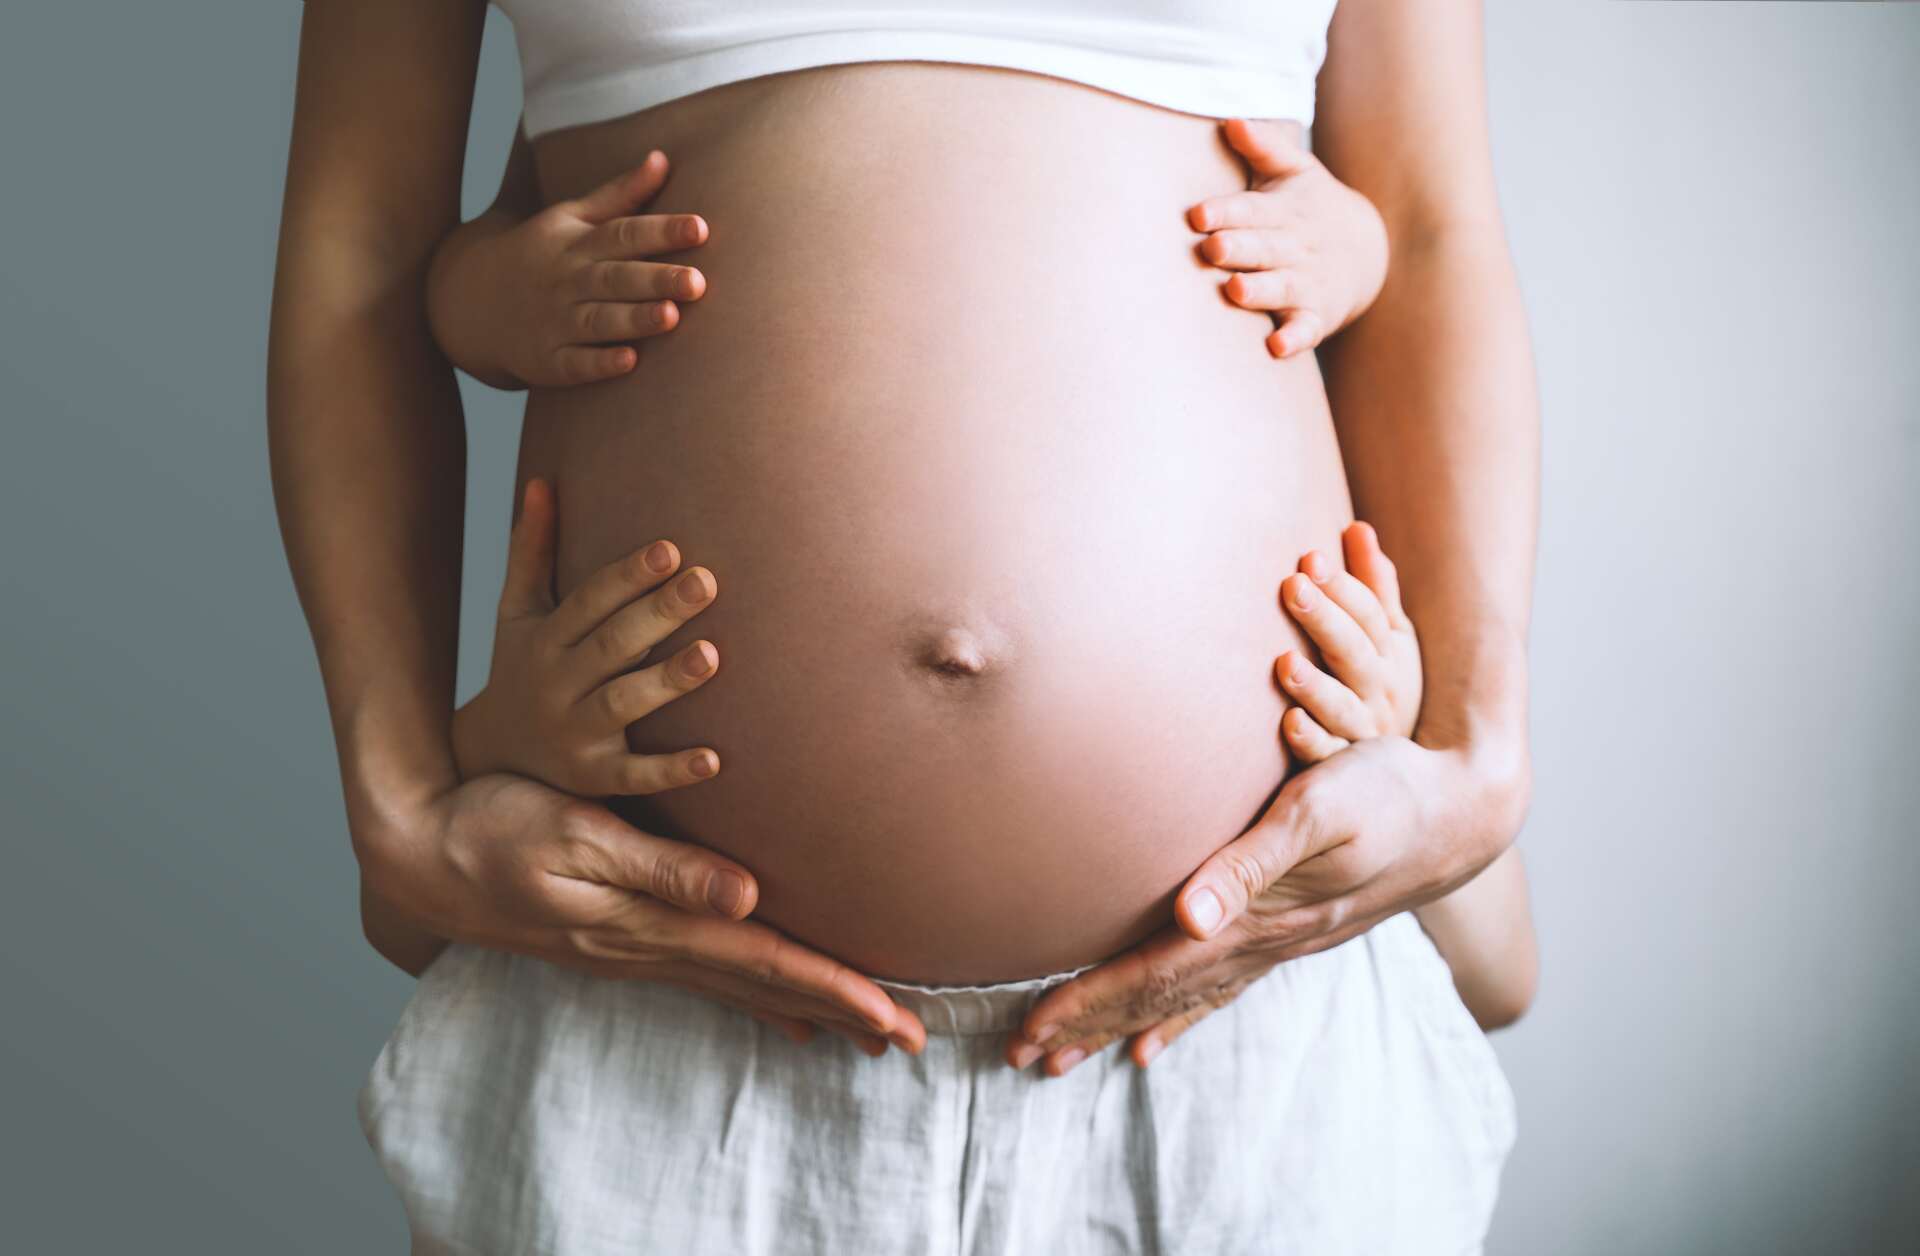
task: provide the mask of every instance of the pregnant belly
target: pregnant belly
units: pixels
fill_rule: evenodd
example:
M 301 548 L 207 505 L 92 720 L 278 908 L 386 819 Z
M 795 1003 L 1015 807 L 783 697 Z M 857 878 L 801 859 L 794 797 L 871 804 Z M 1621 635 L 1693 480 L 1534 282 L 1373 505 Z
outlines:
M 519 471 L 558 483 L 563 593 L 599 565 L 660 536 L 717 576 L 717 602 L 661 648 L 710 639 L 722 659 L 714 680 L 631 729 L 636 749 L 713 745 L 724 765 L 716 779 L 620 806 L 642 827 L 720 849 L 753 869 L 761 884 L 760 918 L 874 976 L 949 984 L 1006 981 L 1094 962 L 1169 922 L 1171 897 L 1187 873 L 1255 818 L 1285 774 L 1271 659 L 1300 639 L 1278 606 L 1277 586 L 1304 548 L 1332 546 L 1351 509 L 1316 365 L 1272 362 L 1261 347 L 1268 319 L 1226 305 L 1181 216 L 1195 199 L 1243 186 L 1211 123 L 1047 78 L 968 67 L 892 64 L 830 68 L 740 83 L 613 123 L 543 137 L 536 153 L 548 193 L 571 196 L 661 146 L 675 170 L 656 208 L 706 215 L 711 242 L 686 256 L 708 276 L 708 292 L 625 380 L 530 397 Z

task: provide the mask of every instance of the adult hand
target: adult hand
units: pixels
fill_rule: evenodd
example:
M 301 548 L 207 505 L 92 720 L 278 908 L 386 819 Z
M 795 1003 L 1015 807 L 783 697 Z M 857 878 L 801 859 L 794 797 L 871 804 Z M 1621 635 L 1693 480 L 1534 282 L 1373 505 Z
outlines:
M 923 1047 L 926 1033 L 918 1020 L 862 975 L 766 926 L 744 919 L 755 907 L 758 886 L 746 868 L 708 849 L 643 833 L 602 807 L 515 775 L 495 774 L 476 778 L 432 800 L 403 821 L 383 824 L 380 840 L 358 842 L 368 889 L 438 937 L 527 955 L 605 977 L 663 981 L 740 1008 L 804 1042 L 815 1023 L 849 1038 L 875 1056 L 890 1042 L 914 1053 Z
M 1357 936 L 1388 917 L 1432 900 L 1467 882 L 1512 842 L 1528 801 L 1524 752 L 1428 748 L 1406 738 L 1386 737 L 1357 743 L 1287 781 L 1261 819 L 1199 867 L 1176 898 L 1176 923 L 1137 947 L 1050 991 L 1037 1002 L 1008 1044 L 1007 1062 L 1020 1069 L 1045 1056 L 1044 1071 L 1057 1077 L 1118 1038 L 1130 1038 L 1130 1057 L 1143 1068 L 1171 1042 L 1283 960 L 1323 950 Z

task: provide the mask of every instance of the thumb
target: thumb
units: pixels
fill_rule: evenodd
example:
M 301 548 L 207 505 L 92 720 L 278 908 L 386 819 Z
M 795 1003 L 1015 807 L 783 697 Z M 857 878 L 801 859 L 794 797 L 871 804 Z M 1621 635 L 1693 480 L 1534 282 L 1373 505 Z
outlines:
M 1271 808 L 1248 831 L 1212 855 L 1189 879 L 1177 896 L 1175 910 L 1179 926 L 1195 940 L 1206 940 L 1221 931 L 1297 864 L 1319 852 L 1319 825 L 1313 822 L 1312 813 L 1298 802 L 1297 784 L 1306 777 L 1304 773 L 1285 786 Z
M 508 549 L 506 572 L 499 608 L 502 619 L 549 613 L 555 605 L 554 590 L 555 505 L 552 487 L 546 480 L 537 477 L 529 480 L 525 487 L 520 515 L 513 526 Z
M 593 225 L 599 225 L 627 215 L 653 198 L 664 185 L 668 171 L 668 162 L 664 154 L 658 149 L 649 152 L 641 165 L 609 180 L 585 195 L 566 203 L 573 215 Z
M 1255 176 L 1263 180 L 1286 177 L 1307 169 L 1315 162 L 1312 154 L 1295 140 L 1287 129 L 1277 121 L 1235 118 L 1226 120 L 1223 129 L 1228 143 L 1247 163 Z
M 552 871 L 640 893 L 692 912 L 744 919 L 757 905 L 757 884 L 747 869 L 707 848 L 651 835 L 625 822 L 603 806 L 586 802 L 572 809 L 563 827 L 566 835 L 567 866 Z

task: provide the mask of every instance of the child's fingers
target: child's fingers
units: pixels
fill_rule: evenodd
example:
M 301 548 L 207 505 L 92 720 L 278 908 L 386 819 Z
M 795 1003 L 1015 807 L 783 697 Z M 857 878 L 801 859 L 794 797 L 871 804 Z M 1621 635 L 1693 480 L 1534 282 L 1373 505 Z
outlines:
M 652 150 L 640 165 L 610 179 L 583 196 L 563 204 L 565 209 L 573 216 L 590 223 L 601 224 L 629 214 L 652 198 L 664 185 L 668 171 L 668 162 L 663 152 Z
M 1299 308 L 1284 313 L 1277 327 L 1267 338 L 1267 346 L 1273 357 L 1284 359 L 1317 347 L 1325 336 L 1323 319 L 1310 311 Z
M 1210 263 L 1223 269 L 1257 271 L 1298 264 L 1303 258 L 1293 238 L 1286 232 L 1271 228 L 1243 228 L 1217 231 L 1207 236 L 1200 245 L 1201 255 Z
M 1223 293 L 1234 303 L 1248 309 L 1268 311 L 1292 310 L 1303 303 L 1295 275 L 1289 270 L 1235 273 L 1222 287 Z
M 1190 227 L 1195 231 L 1210 232 L 1224 229 L 1274 226 L 1274 199 L 1271 194 L 1251 191 L 1242 191 L 1209 198 L 1191 207 L 1187 216 Z
M 1377 735 L 1377 725 L 1370 710 L 1351 689 L 1313 665 L 1296 651 L 1287 651 L 1276 661 L 1276 672 L 1284 691 L 1319 727 L 1336 737 L 1358 740 Z
M 695 214 L 651 214 L 620 217 L 600 225 L 580 239 L 575 246 L 586 257 L 608 260 L 641 258 L 697 246 L 707 241 L 708 229 L 704 219 Z
M 619 609 L 658 584 L 677 568 L 681 555 L 672 541 L 658 540 L 598 569 L 561 602 L 548 621 L 548 631 L 563 645 L 572 646 L 584 639 Z
M 646 657 L 653 648 L 711 603 L 718 587 L 709 569 L 697 566 L 684 572 L 668 585 L 662 586 L 617 610 L 576 645 L 571 666 L 581 693 L 591 689 Z
M 567 345 L 554 351 L 553 360 L 559 379 L 567 386 L 588 384 L 630 373 L 638 363 L 638 351 L 628 346 L 587 346 Z
M 1309 168 L 1315 160 L 1309 150 L 1299 143 L 1289 129 L 1278 121 L 1231 118 L 1223 121 L 1223 133 L 1230 147 L 1243 158 L 1256 176 L 1265 179 L 1285 177 Z
M 1317 723 L 1300 707 L 1292 707 L 1284 713 L 1281 723 L 1282 734 L 1292 755 L 1303 762 L 1318 763 L 1347 747 L 1350 743 L 1329 733 Z
M 1343 533 L 1343 548 L 1348 569 L 1372 591 L 1382 605 L 1392 627 L 1402 632 L 1412 627 L 1403 607 L 1396 568 L 1380 546 L 1377 534 L 1370 524 L 1355 520 Z
M 499 605 L 499 617 L 505 619 L 548 613 L 553 607 L 555 524 L 554 494 L 551 485 L 544 479 L 536 477 L 528 480 L 524 489 L 520 515 L 512 527 L 507 558 L 506 573 Z
M 647 261 L 601 260 L 580 269 L 574 288 L 576 298 L 583 301 L 608 301 L 629 302 L 667 299 L 698 300 L 705 292 L 705 277 L 698 269 L 688 266 Z
M 678 322 L 677 308 L 671 300 L 639 303 L 585 302 L 573 306 L 574 331 L 582 343 L 590 344 L 641 339 L 671 330 Z
M 1378 649 L 1383 652 L 1392 646 L 1391 625 L 1384 607 L 1371 588 L 1349 573 L 1335 568 L 1323 554 L 1314 549 L 1302 557 L 1300 569 L 1311 579 L 1337 604 L 1349 614 Z
M 591 792 L 597 796 L 643 796 L 691 785 L 715 776 L 719 769 L 719 759 L 713 750 L 703 748 L 692 751 L 644 755 L 628 754 L 622 749 L 608 756 L 601 766 Z
M 1374 677 L 1381 660 L 1380 651 L 1351 615 L 1305 573 L 1297 572 L 1285 578 L 1281 585 L 1283 606 L 1319 649 L 1333 673 L 1351 685 L 1358 685 Z
M 598 733 L 618 732 L 709 680 L 717 672 L 718 650 L 710 642 L 696 641 L 670 659 L 617 677 L 598 687 L 587 699 Z M 704 779 L 697 770 L 705 761 L 701 750 L 685 754 L 683 765 L 692 779 Z M 717 755 L 710 761 L 716 773 L 718 769 Z

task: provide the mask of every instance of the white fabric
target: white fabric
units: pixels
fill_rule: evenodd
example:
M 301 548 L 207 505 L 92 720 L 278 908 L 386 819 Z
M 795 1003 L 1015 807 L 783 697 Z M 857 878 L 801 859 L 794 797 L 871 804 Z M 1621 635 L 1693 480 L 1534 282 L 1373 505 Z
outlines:
M 600 1256 L 665 1253 L 999 1256 L 1141 1253 L 1451 1256 L 1479 1252 L 1515 1129 L 1512 1095 L 1489 1044 L 1455 994 L 1445 965 L 1409 914 L 1338 948 L 1279 966 L 1141 1070 L 1110 1048 L 1058 1080 L 1003 1064 L 1004 1032 L 1054 979 L 945 991 L 891 984 L 933 1030 L 924 1055 L 868 1058 L 834 1036 L 800 1047 L 741 1013 L 663 985 L 590 978 L 524 958 L 456 945 L 430 967 L 360 1092 L 361 1124 L 404 1204 L 418 1256 Z
M 815 66 L 871 61 L 925 60 L 1005 67 L 1068 79 L 1179 111 L 1214 117 L 1241 116 L 1312 120 L 1315 79 L 1324 56 L 1333 0 L 910 0 L 866 4 L 832 0 L 494 0 L 513 22 L 522 63 L 525 129 L 530 139 L 551 130 L 616 118 L 725 83 Z

